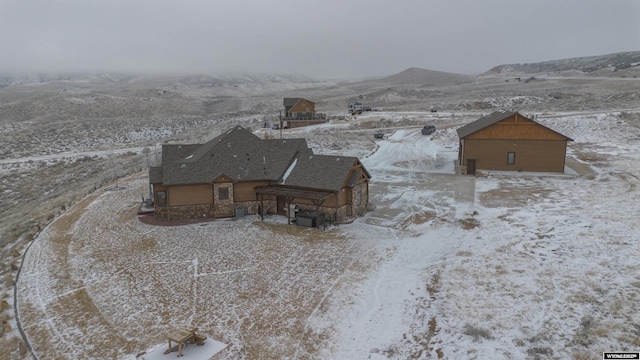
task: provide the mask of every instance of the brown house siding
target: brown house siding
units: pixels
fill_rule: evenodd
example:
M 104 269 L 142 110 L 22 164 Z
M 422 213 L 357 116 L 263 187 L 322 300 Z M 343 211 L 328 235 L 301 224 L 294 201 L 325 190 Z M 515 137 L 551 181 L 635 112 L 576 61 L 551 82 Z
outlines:
M 566 140 L 559 141 L 513 140 L 486 140 L 466 139 L 464 142 L 464 156 L 462 160 L 462 165 L 467 166 L 467 159 L 476 159 L 476 168 L 490 170 L 530 171 L 539 172 L 564 172 L 566 148 Z M 512 165 L 508 164 L 507 159 L 509 152 L 515 152 L 515 163 Z
M 270 183 L 267 181 L 255 181 L 251 182 L 239 182 L 234 184 L 234 200 L 237 202 L 255 201 L 258 200 L 255 190 L 256 187 L 265 186 Z
M 290 113 L 315 113 L 315 104 L 311 102 L 304 99 L 300 99 L 302 100 L 300 101 L 293 106 L 289 110 Z
M 199 205 L 202 204 L 210 204 L 213 198 L 212 188 L 210 184 L 199 184 L 195 185 L 169 186 L 168 201 L 169 206 Z

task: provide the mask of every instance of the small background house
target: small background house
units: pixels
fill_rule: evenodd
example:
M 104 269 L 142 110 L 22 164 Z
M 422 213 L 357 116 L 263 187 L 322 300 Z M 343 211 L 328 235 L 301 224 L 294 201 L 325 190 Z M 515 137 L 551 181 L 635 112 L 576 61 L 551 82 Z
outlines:
M 325 219 L 339 221 L 364 213 L 368 204 L 368 184 L 371 176 L 356 157 L 317 155 L 308 147 L 305 139 L 262 139 L 238 125 L 204 144 L 174 145 L 163 145 L 161 166 L 150 168 L 149 180 L 154 194 L 154 215 L 158 218 L 173 220 L 182 219 L 234 217 L 239 211 L 243 214 L 281 214 L 291 216 L 291 209 L 306 210 L 325 215 Z
M 477 169 L 494 170 L 545 172 L 564 172 L 567 142 L 573 140 L 526 117 L 516 112 L 510 112 L 503 110 L 499 110 L 491 114 L 457 129 L 459 140 L 459 153 L 458 160 L 462 174 L 475 174 Z
M 284 103 L 284 110 L 283 125 L 291 128 L 312 125 L 326 122 L 326 114 L 322 113 L 317 113 L 316 111 L 314 102 L 303 98 L 284 98 L 283 105 Z

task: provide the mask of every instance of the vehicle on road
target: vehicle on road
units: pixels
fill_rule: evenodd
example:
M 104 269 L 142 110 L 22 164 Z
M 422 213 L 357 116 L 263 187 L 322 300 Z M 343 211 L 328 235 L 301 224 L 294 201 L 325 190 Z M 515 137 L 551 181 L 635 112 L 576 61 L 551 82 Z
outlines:
M 435 132 L 436 130 L 435 126 L 433 125 L 425 125 L 421 131 L 422 134 L 425 135 L 429 135 Z

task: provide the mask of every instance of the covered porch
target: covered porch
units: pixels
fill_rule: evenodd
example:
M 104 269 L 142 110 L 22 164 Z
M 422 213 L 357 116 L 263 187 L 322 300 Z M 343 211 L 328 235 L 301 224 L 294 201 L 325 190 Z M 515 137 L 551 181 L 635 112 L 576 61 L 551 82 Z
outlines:
M 288 224 L 291 224 L 291 208 L 290 206 L 294 199 L 302 199 L 310 201 L 315 207 L 316 214 L 320 212 L 320 207 L 324 204 L 326 200 L 332 197 L 335 197 L 336 214 L 339 202 L 337 192 L 314 190 L 288 187 L 276 185 L 269 185 L 267 186 L 257 187 L 255 190 L 260 202 L 261 209 L 265 209 L 264 200 L 265 195 L 276 197 L 278 211 L 279 213 L 283 207 L 288 220 Z M 264 211 L 260 211 L 261 220 L 264 220 Z

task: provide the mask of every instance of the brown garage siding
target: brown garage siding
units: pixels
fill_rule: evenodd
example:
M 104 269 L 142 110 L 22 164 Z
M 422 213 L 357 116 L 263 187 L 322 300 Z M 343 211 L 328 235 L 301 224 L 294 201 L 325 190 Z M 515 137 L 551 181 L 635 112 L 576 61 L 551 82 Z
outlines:
M 514 122 L 502 121 L 486 128 L 480 130 L 466 137 L 468 139 L 508 139 L 531 140 L 556 140 L 567 141 L 565 136 L 550 130 L 537 123 L 531 121 L 527 122 Z
M 494 170 L 525 171 L 542 172 L 564 172 L 566 148 L 566 141 L 509 140 L 487 140 L 465 139 L 463 164 L 466 165 L 467 159 L 476 159 L 476 165 L 477 169 Z M 515 165 L 507 165 L 507 156 L 508 152 L 515 152 Z

